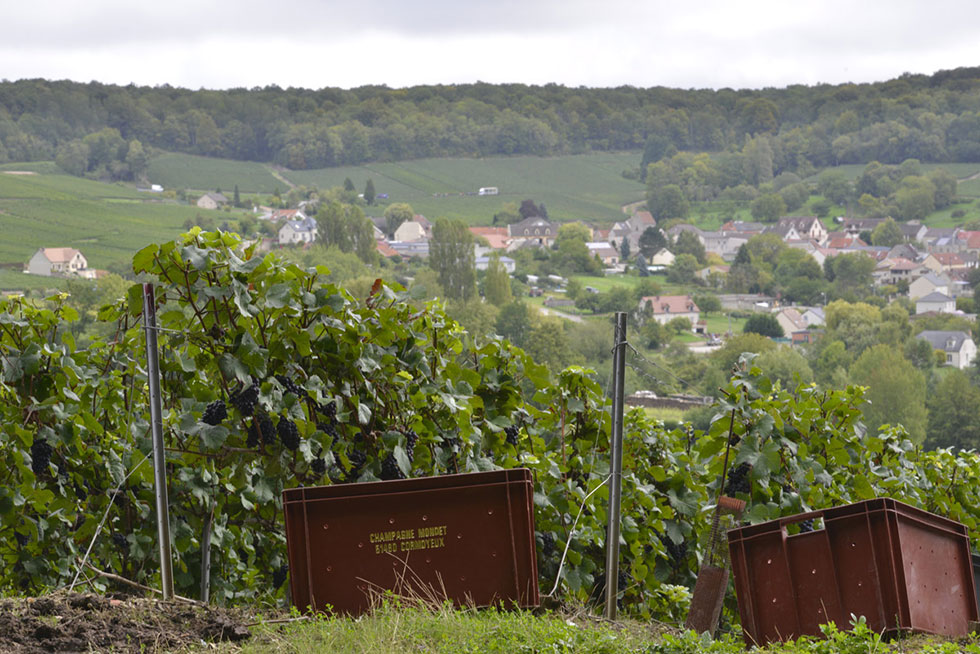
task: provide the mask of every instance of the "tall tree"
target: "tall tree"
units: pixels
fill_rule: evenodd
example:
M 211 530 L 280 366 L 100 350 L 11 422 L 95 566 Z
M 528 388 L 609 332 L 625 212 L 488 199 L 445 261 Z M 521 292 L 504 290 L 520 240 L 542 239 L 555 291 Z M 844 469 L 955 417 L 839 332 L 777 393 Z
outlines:
M 542 208 L 537 205 L 532 199 L 526 199 L 521 202 L 518 211 L 522 218 L 523 219 L 534 217 L 539 217 L 546 218 L 546 214 L 542 213 Z
M 560 226 L 556 240 L 556 257 L 558 266 L 563 270 L 570 273 L 575 272 L 593 274 L 601 271 L 601 265 L 597 264 L 586 245 L 590 237 L 589 229 L 580 223 L 567 223 Z
M 326 246 L 335 246 L 343 252 L 353 252 L 365 263 L 374 263 L 376 259 L 376 244 L 373 233 L 373 225 L 359 206 L 341 203 L 335 200 L 325 200 L 320 203 L 316 218 L 317 226 L 317 241 Z
M 770 313 L 753 313 L 747 320 L 743 328 L 743 333 L 754 333 L 773 338 L 782 338 L 784 335 L 784 330 L 774 315 Z
M 965 449 L 980 449 L 980 413 L 976 410 L 980 403 L 980 390 L 970 384 L 969 376 L 963 371 L 955 369 L 948 372 L 937 385 L 928 402 L 929 413 L 926 445 L 930 447 L 955 447 Z M 920 339 L 914 339 L 920 342 L 926 342 Z
M 639 239 L 639 245 L 640 253 L 649 260 L 659 250 L 667 246 L 666 238 L 660 228 L 655 226 L 646 228 L 641 235 Z
M 496 333 L 505 338 L 518 347 L 524 347 L 532 328 L 530 313 L 526 304 L 518 300 L 506 305 L 501 308 L 496 324 Z
M 439 281 L 449 299 L 466 300 L 476 295 L 476 286 L 475 257 L 472 234 L 462 220 L 450 220 L 446 218 L 439 218 L 433 227 L 433 234 L 429 248 L 429 266 L 438 273 Z
M 862 252 L 855 252 L 842 254 L 825 260 L 825 268 L 829 262 L 833 272 L 833 287 L 836 297 L 862 299 L 871 293 L 875 263 L 871 257 Z
M 864 352 L 852 365 L 850 375 L 852 382 L 869 387 L 866 395 L 867 403 L 864 407 L 865 421 L 870 430 L 876 431 L 884 424 L 903 424 L 913 441 L 922 444 L 926 434 L 927 412 L 925 404 L 926 388 L 924 375 L 904 358 L 901 351 L 887 345 L 875 345 Z
M 653 187 L 648 190 L 647 199 L 647 207 L 650 212 L 658 221 L 677 218 L 686 218 L 690 210 L 690 205 L 681 188 L 675 184 L 669 184 L 661 187 Z
M 871 235 L 871 244 L 877 246 L 884 246 L 890 247 L 905 242 L 904 234 L 893 219 L 889 217 L 873 229 Z
M 779 194 L 769 193 L 760 196 L 751 203 L 750 211 L 753 218 L 766 222 L 774 222 L 787 212 L 787 206 L 784 200 Z
M 365 188 L 363 193 L 365 202 L 368 205 L 373 205 L 376 197 L 376 192 L 374 183 L 373 179 L 369 178 L 366 183 Z
M 494 253 L 491 257 L 486 273 L 484 294 L 487 301 L 496 306 L 501 307 L 513 301 L 510 276 L 500 259 L 499 253 Z
M 703 265 L 706 261 L 706 252 L 705 247 L 697 235 L 693 232 L 685 230 L 680 232 L 677 237 L 673 247 L 673 252 L 675 255 L 686 254 L 692 255 L 697 261 L 697 263 Z

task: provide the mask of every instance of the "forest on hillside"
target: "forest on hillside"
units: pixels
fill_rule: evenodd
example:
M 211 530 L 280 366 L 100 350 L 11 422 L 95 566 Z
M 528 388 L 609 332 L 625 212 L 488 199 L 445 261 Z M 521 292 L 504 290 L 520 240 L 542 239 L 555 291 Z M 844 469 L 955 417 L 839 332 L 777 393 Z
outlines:
M 554 84 L 544 86 L 475 84 L 394 89 L 383 86 L 338 89 L 265 88 L 196 91 L 168 86 L 144 87 L 40 80 L 0 81 L 0 162 L 56 159 L 69 172 L 121 179 L 138 175 L 149 148 L 227 158 L 278 163 L 293 170 L 442 156 L 550 155 L 613 150 L 644 150 L 643 166 L 675 151 L 723 152 L 742 148 L 751 136 L 766 135 L 773 150 L 774 174 L 789 172 L 803 176 L 830 165 L 876 161 L 893 165 L 913 157 L 923 162 L 980 161 L 980 67 L 901 77 L 880 83 L 803 86 L 749 90 L 685 90 L 660 87 L 570 88 Z

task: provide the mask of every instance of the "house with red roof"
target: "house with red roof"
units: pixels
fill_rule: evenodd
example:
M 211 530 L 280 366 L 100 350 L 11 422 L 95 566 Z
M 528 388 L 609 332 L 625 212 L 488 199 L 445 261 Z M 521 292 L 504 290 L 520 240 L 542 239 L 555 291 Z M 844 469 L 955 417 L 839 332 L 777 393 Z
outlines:
M 45 276 L 65 276 L 74 275 L 86 277 L 94 276 L 94 271 L 88 275 L 88 264 L 86 259 L 79 250 L 67 247 L 59 248 L 40 248 L 28 262 L 28 273 Z
M 639 303 L 639 310 L 642 314 L 647 315 L 661 324 L 665 324 L 678 317 L 688 318 L 694 327 L 699 323 L 700 315 L 700 310 L 690 295 L 678 295 L 674 296 L 643 296 Z
M 475 227 L 469 227 L 469 231 L 476 237 L 482 238 L 486 240 L 489 248 L 492 250 L 506 250 L 511 243 L 513 239 L 509 236 L 507 227 L 496 227 L 479 226 Z
M 944 272 L 956 268 L 964 267 L 968 264 L 960 254 L 953 252 L 931 252 L 923 261 L 923 265 L 934 272 Z

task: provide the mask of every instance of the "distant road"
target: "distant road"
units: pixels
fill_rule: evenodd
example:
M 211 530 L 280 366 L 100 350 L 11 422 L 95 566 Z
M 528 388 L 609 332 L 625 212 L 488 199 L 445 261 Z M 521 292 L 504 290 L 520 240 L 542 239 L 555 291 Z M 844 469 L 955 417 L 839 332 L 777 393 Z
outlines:
M 584 322 L 584 319 L 580 316 L 568 314 L 544 307 L 539 307 L 539 309 L 543 314 L 555 316 L 569 320 L 578 323 Z
M 708 353 L 713 352 L 721 348 L 721 345 L 708 345 L 704 342 L 700 342 L 689 345 L 688 348 L 691 352 L 698 353 Z
M 621 205 L 622 212 L 628 215 L 633 215 L 639 206 L 643 205 L 647 202 L 644 200 L 639 201 Z

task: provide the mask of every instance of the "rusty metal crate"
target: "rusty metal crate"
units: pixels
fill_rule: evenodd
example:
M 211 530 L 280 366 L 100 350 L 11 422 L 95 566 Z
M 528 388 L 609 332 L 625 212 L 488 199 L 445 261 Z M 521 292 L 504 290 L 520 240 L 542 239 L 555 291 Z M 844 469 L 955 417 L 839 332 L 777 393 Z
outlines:
M 391 481 L 290 489 L 283 494 L 293 604 L 301 609 L 326 610 L 356 615 L 370 608 L 372 592 L 388 590 L 439 600 L 448 599 L 460 605 L 484 606 L 498 603 L 508 606 L 530 607 L 539 604 L 533 514 L 533 484 L 529 469 L 516 469 Z
M 865 617 L 869 628 L 877 632 L 911 630 L 960 638 L 969 632 L 969 622 L 978 620 L 968 534 L 964 525 L 893 500 L 878 498 L 727 531 L 740 616 L 746 644 L 755 645 L 820 633 L 819 626 L 831 621 L 847 629 L 852 615 Z M 790 535 L 787 525 L 817 518 L 823 519 L 823 529 Z

